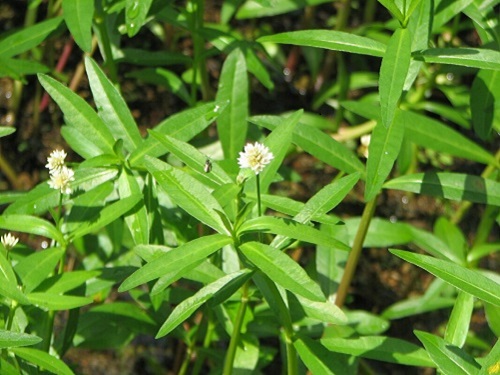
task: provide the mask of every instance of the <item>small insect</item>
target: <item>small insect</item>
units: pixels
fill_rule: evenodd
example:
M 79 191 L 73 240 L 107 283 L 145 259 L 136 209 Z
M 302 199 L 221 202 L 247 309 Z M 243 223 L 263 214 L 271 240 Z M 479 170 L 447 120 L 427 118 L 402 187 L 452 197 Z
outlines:
M 212 162 L 207 158 L 204 165 L 204 172 L 206 173 L 210 173 L 212 169 Z

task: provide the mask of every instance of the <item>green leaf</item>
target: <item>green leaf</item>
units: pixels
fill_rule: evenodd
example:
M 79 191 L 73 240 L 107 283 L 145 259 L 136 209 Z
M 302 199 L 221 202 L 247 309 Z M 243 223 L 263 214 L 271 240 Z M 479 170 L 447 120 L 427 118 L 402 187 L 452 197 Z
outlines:
M 481 367 L 474 359 L 474 358 L 458 347 L 452 345 L 439 337 L 426 332 L 415 330 L 414 333 L 423 344 L 427 351 L 427 352 L 437 366 L 444 374 L 469 375 L 477 374 Z
M 15 269 L 16 272 L 19 276 L 24 287 L 24 292 L 29 293 L 42 283 L 54 270 L 56 266 L 61 259 L 64 253 L 64 248 L 49 248 L 49 249 L 38 251 L 22 259 L 16 264 Z
M 143 199 L 142 194 L 128 196 L 118 201 L 108 205 L 103 208 L 98 210 L 94 216 L 94 218 L 85 222 L 73 231 L 69 233 L 69 237 L 74 240 L 92 232 L 102 228 L 124 215 Z
M 294 216 L 294 220 L 300 223 L 307 224 L 317 216 L 319 215 L 323 215 L 335 208 L 351 190 L 359 179 L 359 173 L 354 173 L 350 175 L 343 177 L 339 180 L 335 181 L 321 189 L 321 190 L 308 200 L 306 204 L 302 206 L 299 212 Z M 283 236 L 278 236 L 272 241 L 271 245 L 276 248 L 282 248 L 287 245 L 287 239 Z M 335 244 L 335 247 L 341 250 L 347 250 L 345 244 L 335 239 L 332 243 L 327 246 Z
M 172 92 L 189 105 L 193 107 L 193 102 L 187 89 L 183 81 L 172 71 L 160 68 L 150 68 L 146 69 L 137 70 L 127 74 L 126 76 L 136 78 L 145 82 L 150 83 L 156 85 L 161 85 L 166 87 Z
M 417 297 L 397 302 L 383 311 L 381 315 L 384 318 L 392 320 L 399 319 L 411 316 L 414 316 L 444 308 L 451 308 L 455 302 L 455 298 L 447 298 L 441 297 L 429 300 L 424 297 Z
M 93 307 L 80 316 L 74 342 L 75 346 L 96 350 L 101 349 L 117 349 L 121 348 L 139 334 L 153 335 L 156 330 L 157 324 L 142 308 L 133 303 L 121 302 L 112 302 L 103 304 Z
M 430 256 L 412 253 L 400 250 L 390 249 L 390 252 L 403 259 L 422 268 L 459 289 L 496 306 L 500 306 L 500 296 L 496 291 L 500 290 L 500 284 L 482 274 L 476 270 L 472 270 L 445 260 L 436 259 Z
M 246 233 L 258 232 L 279 234 L 291 238 L 310 243 L 327 246 L 334 246 L 346 251 L 350 251 L 350 247 L 312 227 L 301 223 L 295 220 L 276 217 L 264 216 L 251 219 L 244 222 L 239 229 L 239 235 L 243 235 Z
M 102 271 L 96 270 L 94 271 L 79 271 L 65 272 L 61 274 L 53 276 L 47 279 L 40 285 L 38 289 L 49 294 L 60 294 L 65 293 L 74 289 L 82 285 L 87 281 L 96 277 L 100 275 Z
M 492 375 L 499 372 L 500 368 L 500 340 L 497 340 L 496 344 L 493 347 L 482 363 L 482 367 L 478 374 L 479 375 Z
M 382 122 L 385 127 L 389 127 L 393 122 L 399 100 L 401 96 L 410 64 L 411 52 L 411 36 L 409 30 L 400 28 L 392 35 L 381 63 L 379 83 L 380 105 Z
M 148 213 L 143 198 L 124 219 L 129 229 L 135 244 L 148 244 L 150 237 L 150 225 Z M 143 194 L 136 177 L 132 175 L 130 170 L 124 168 L 120 177 L 118 180 L 118 191 L 121 199 L 131 196 L 136 196 Z
M 142 142 L 142 138 L 135 122 L 129 110 L 125 101 L 117 89 L 113 84 L 106 76 L 93 59 L 86 57 L 85 62 L 86 70 L 93 95 L 99 115 L 117 141 L 119 139 L 123 140 L 125 149 L 131 152 L 137 148 Z
M 328 164 L 345 172 L 350 173 L 359 172 L 365 174 L 364 166 L 353 152 L 341 143 L 336 141 L 329 135 L 316 128 L 299 120 L 299 124 L 293 129 L 292 142 L 320 160 Z M 282 117 L 265 115 L 263 116 L 254 116 L 249 119 L 250 122 L 268 129 L 273 130 L 284 121 Z
M 210 193 L 206 186 L 182 170 L 176 169 L 169 165 L 157 159 L 146 157 L 145 165 L 148 170 L 176 204 L 198 220 L 222 234 L 230 235 L 230 231 L 226 226 L 217 212 L 223 212 L 222 208 L 214 197 Z
M 412 366 L 417 366 L 434 367 L 434 365 L 425 351 L 421 347 L 401 339 L 382 336 L 368 336 L 351 339 L 339 338 L 327 338 L 321 339 L 321 343 L 328 349 L 334 352 L 347 354 L 391 363 L 395 363 Z
M 292 216 L 296 215 L 304 208 L 304 203 L 296 201 L 290 198 L 273 195 L 263 194 L 261 196 L 261 201 L 263 205 L 276 211 L 282 213 Z M 311 222 L 312 221 L 320 223 L 330 224 L 334 225 L 339 223 L 340 219 L 334 215 L 328 214 L 316 214 L 311 218 Z M 250 195 L 246 196 L 252 199 L 255 203 L 257 200 L 256 196 Z
M 485 70 L 481 70 L 476 76 L 472 84 L 470 99 L 470 105 L 473 128 L 475 132 L 481 139 L 486 140 L 490 135 L 495 121 L 500 121 L 496 113 L 500 107 L 500 71 Z
M 462 347 L 464 344 L 468 334 L 470 321 L 474 305 L 474 300 L 473 296 L 460 290 L 458 295 L 451 314 L 447 324 L 444 339 L 448 342 L 458 347 Z
M 369 156 L 367 162 L 367 172 L 366 185 L 364 194 L 364 198 L 367 202 L 371 200 L 378 194 L 390 172 L 397 157 L 403 140 L 404 130 L 404 122 L 397 115 L 393 122 L 386 128 L 382 123 L 378 123 L 372 133 L 369 148 Z
M 15 132 L 16 130 L 17 129 L 13 127 L 3 126 L 0 129 L 0 137 L 4 137 L 9 135 Z
M 293 343 L 293 344 L 305 366 L 314 374 L 335 374 L 352 375 L 356 374 L 355 370 L 355 366 L 349 365 L 349 357 L 327 349 L 320 343 L 306 336 L 300 335 Z
M 186 299 L 179 304 L 175 308 L 161 327 L 156 336 L 156 338 L 160 338 L 166 335 L 187 319 L 204 303 L 217 296 L 217 293 L 221 291 L 228 284 L 236 282 L 240 279 L 248 277 L 250 271 L 247 268 L 227 275 L 214 282 L 207 285 L 202 288 L 192 296 Z
M 42 338 L 38 337 L 38 336 L 25 333 L 16 332 L 0 329 L 0 349 L 15 347 L 24 346 L 29 346 L 34 345 L 42 341 Z
M 398 177 L 385 183 L 383 187 L 387 189 L 393 189 L 406 191 L 439 197 L 459 201 L 465 200 L 477 203 L 482 203 L 490 205 L 500 206 L 500 183 L 495 181 L 477 176 L 457 173 L 450 173 L 444 172 L 440 173 L 430 172 L 425 173 L 420 173 Z
M 427 63 L 433 63 L 448 64 L 468 67 L 482 69 L 500 70 L 500 51 L 487 49 L 469 48 L 461 47 L 463 48 L 435 48 L 414 52 L 412 55 L 415 59 L 424 61 Z
M 5 57 L 11 57 L 27 51 L 37 46 L 51 33 L 59 26 L 63 19 L 62 17 L 57 17 L 40 22 L 16 32 L 4 38 L 0 42 L 0 56 Z
M 93 303 L 93 298 L 89 297 L 85 297 L 68 295 L 63 295 L 50 293 L 38 292 L 34 292 L 27 295 L 27 297 L 30 301 L 34 305 L 50 311 L 54 311 L 67 310 L 84 306 L 88 305 Z
M 115 142 L 112 134 L 101 119 L 84 99 L 54 79 L 42 74 L 38 74 L 39 80 L 42 85 L 49 94 L 59 106 L 64 114 L 66 123 L 69 127 L 68 131 L 77 133 L 79 137 L 80 143 L 71 145 L 74 151 L 78 153 L 85 159 L 105 153 L 110 154 L 114 154 L 113 147 Z
M 223 151 L 226 159 L 236 159 L 239 153 L 243 148 L 246 139 L 248 126 L 247 122 L 249 101 L 248 94 L 248 76 L 246 62 L 242 52 L 238 49 L 234 49 L 228 56 L 223 65 L 216 98 L 218 102 L 228 102 L 228 104 L 217 120 L 217 128 Z
M 125 21 L 127 33 L 130 38 L 136 35 L 144 24 L 153 0 L 126 0 Z
M 274 2 L 266 0 L 247 0 L 240 8 L 236 16 L 237 19 L 257 18 L 271 16 L 299 10 L 307 6 L 315 6 L 329 1 L 325 0 L 281 0 L 278 2 Z
M 397 6 L 396 1 L 392 0 L 377 0 L 400 22 L 401 23 L 403 23 L 405 19 L 405 16 L 403 15 L 404 9 L 402 10 Z
M 207 159 L 207 156 L 199 151 L 198 149 L 187 143 L 176 139 L 167 135 L 164 135 L 152 129 L 149 133 L 166 147 L 166 149 L 194 171 L 198 173 L 196 175 L 200 181 L 201 181 L 212 188 L 215 188 L 224 184 L 232 183 L 233 181 L 221 167 L 216 163 L 212 163 L 212 169 L 209 174 L 204 171 L 204 166 Z
M 61 360 L 43 351 L 37 349 L 29 348 L 12 348 L 8 350 L 13 353 L 18 357 L 23 359 L 30 363 L 34 364 L 40 368 L 51 372 L 58 375 L 74 375 L 73 371 Z
M 463 135 L 438 121 L 416 113 L 408 111 L 398 111 L 400 117 L 405 126 L 405 136 L 414 143 L 423 147 L 433 149 L 439 152 L 448 153 L 455 156 L 468 159 L 486 164 L 495 164 L 497 163 L 492 155 Z
M 385 45 L 375 40 L 368 38 L 345 32 L 326 30 L 303 30 L 299 31 L 288 32 L 265 36 L 256 40 L 261 43 L 269 42 L 295 45 L 322 48 L 332 50 L 361 54 L 379 57 L 383 57 L 386 49 Z
M 249 242 L 240 246 L 240 251 L 258 268 L 269 277 L 272 281 L 293 293 L 314 301 L 324 302 L 325 298 L 320 288 L 295 261 L 291 259 L 288 255 L 273 247 L 256 242 Z
M 392 222 L 384 219 L 375 217 L 370 222 L 363 245 L 364 248 L 373 247 L 386 247 L 394 245 L 406 244 L 412 240 L 411 226 L 405 223 Z M 360 224 L 361 219 L 359 218 L 352 218 L 345 220 L 346 228 L 351 242 L 354 240 Z
M 193 60 L 191 58 L 179 52 L 161 50 L 157 51 L 151 51 L 141 48 L 124 48 L 119 51 L 116 51 L 116 57 L 115 55 L 116 62 L 123 62 L 130 63 L 134 65 L 145 66 L 151 66 L 156 67 L 161 66 L 183 64 L 190 64 Z
M 192 108 L 176 114 L 163 121 L 154 128 L 155 131 L 166 134 L 183 141 L 188 141 L 203 130 L 218 117 L 221 111 L 225 108 L 225 104 L 211 102 L 198 107 Z M 155 138 L 150 137 L 137 149 L 129 156 L 129 161 L 132 167 L 141 166 L 144 162 L 144 156 L 147 155 L 151 157 L 158 157 L 166 153 L 165 147 Z
M 4 296 L 11 299 L 23 304 L 31 304 L 27 298 L 21 291 L 18 287 L 17 278 L 11 265 L 11 263 L 5 256 L 3 252 L 0 252 L 0 295 Z
M 441 28 L 448 22 L 454 18 L 474 0 L 456 0 L 451 2 L 447 1 L 440 1 L 435 3 L 435 8 L 433 12 L 433 16 L 432 33 L 439 33 Z
M 184 274 L 193 269 L 194 265 L 200 261 L 205 259 L 224 246 L 232 243 L 231 237 L 226 236 L 219 234 L 215 234 L 193 240 L 167 252 L 155 258 L 128 277 L 119 287 L 119 291 L 122 292 L 129 290 L 135 287 L 168 274 L 173 274 L 170 283 L 184 276 Z M 143 249 L 148 246 L 140 246 Z
M 63 230 L 66 232 L 71 232 L 78 229 L 84 222 L 94 220 L 96 215 L 96 211 L 107 202 L 106 200 L 114 190 L 114 184 L 110 182 L 104 182 L 93 189 L 85 192 L 82 194 L 74 198 L 72 207 L 63 225 Z
M 0 228 L 8 230 L 37 235 L 52 239 L 58 242 L 63 247 L 66 243 L 63 234 L 51 223 L 43 219 L 33 216 L 13 214 L 5 214 L 0 217 Z
M 331 301 L 322 302 L 312 301 L 308 299 L 304 298 L 299 295 L 296 295 L 297 298 L 305 312 L 307 316 L 318 320 L 322 322 L 333 324 L 345 324 L 349 321 L 346 316 L 342 310 Z
M 62 2 L 63 14 L 66 24 L 75 41 L 84 52 L 90 53 L 92 46 L 92 21 L 94 13 L 94 3 L 84 0 L 63 0 Z

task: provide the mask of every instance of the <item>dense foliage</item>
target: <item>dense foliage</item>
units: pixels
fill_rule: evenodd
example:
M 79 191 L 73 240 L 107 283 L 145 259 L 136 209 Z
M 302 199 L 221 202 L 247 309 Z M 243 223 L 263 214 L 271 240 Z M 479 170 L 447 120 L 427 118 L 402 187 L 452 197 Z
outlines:
M 10 141 L 10 155 L 0 155 L 0 166 L 9 183 L 1 193 L 0 298 L 1 374 L 70 374 L 83 372 L 67 355 L 74 350 L 124 349 L 142 339 L 165 350 L 159 361 L 151 357 L 138 373 L 270 373 L 357 374 L 405 368 L 412 373 L 500 374 L 500 278 L 498 272 L 500 196 L 498 134 L 500 130 L 500 31 L 497 0 L 380 0 L 354 1 L 228 0 L 223 2 L 130 0 L 34 1 L 2 7 L 16 12 L 0 34 L 0 73 L 3 85 L 12 84 L 9 112 L 11 126 L 1 126 L 2 147 Z M 401 273 L 409 262 L 430 277 L 428 284 L 410 286 L 400 299 L 370 307 L 357 300 L 353 287 L 362 277 L 360 265 L 374 250 L 378 255 L 373 270 L 382 270 L 391 261 Z M 35 128 L 64 138 L 56 148 L 39 151 L 48 158 L 36 173 L 42 180 L 24 192 L 10 163 L 31 151 L 12 143 L 27 117 Z M 160 122 L 146 125 L 130 106 L 135 90 L 152 93 L 149 108 L 169 102 L 170 112 Z M 386 203 L 395 195 L 402 206 L 424 201 L 430 213 L 419 223 Z M 286 187 L 305 185 L 300 159 L 316 171 L 307 193 L 295 197 Z M 390 329 L 399 322 L 422 322 L 439 312 L 438 323 L 409 327 L 410 334 Z M 374 287 L 373 299 L 384 300 L 384 292 Z

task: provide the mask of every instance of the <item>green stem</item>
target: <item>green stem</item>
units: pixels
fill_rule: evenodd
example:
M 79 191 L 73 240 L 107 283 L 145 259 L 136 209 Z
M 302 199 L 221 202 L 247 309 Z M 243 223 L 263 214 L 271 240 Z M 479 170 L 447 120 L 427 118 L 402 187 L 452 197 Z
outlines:
M 286 347 L 287 363 L 287 375 L 294 375 L 298 374 L 298 367 L 297 354 L 293 342 L 294 332 L 290 315 L 290 311 L 284 301 L 282 296 L 275 283 L 264 274 L 258 271 L 254 274 L 253 279 L 273 312 L 276 316 L 282 327 L 285 338 L 284 342 Z
M 345 300 L 359 260 L 362 249 L 362 246 L 371 220 L 375 211 L 377 196 L 375 198 L 368 202 L 365 207 L 362 215 L 359 227 L 354 240 L 353 246 L 348 258 L 347 262 L 337 293 L 335 304 L 341 308 L 344 304 Z
M 117 68 L 114 60 L 109 37 L 109 33 L 107 29 L 106 20 L 106 15 L 102 7 L 101 2 L 97 1 L 96 4 L 95 15 L 96 13 L 95 22 L 96 26 L 101 38 L 102 46 L 104 51 L 104 55 L 105 65 L 108 70 L 108 74 L 111 81 L 116 84 L 118 81 Z
M 226 354 L 223 371 L 223 375 L 231 375 L 233 372 L 233 365 L 236 352 L 240 337 L 240 334 L 248 302 L 248 281 L 242 286 L 242 295 L 240 304 L 234 324 L 233 332 L 232 333 L 229 346 Z

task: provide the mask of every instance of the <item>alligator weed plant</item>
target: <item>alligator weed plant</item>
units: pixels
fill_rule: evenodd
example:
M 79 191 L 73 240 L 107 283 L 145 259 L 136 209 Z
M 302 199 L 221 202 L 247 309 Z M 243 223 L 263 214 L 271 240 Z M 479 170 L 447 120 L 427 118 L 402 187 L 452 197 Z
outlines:
M 0 374 L 62 374 L 109 373 L 111 360 L 91 371 L 78 357 L 109 353 L 136 361 L 120 368 L 122 374 L 366 374 L 385 373 L 500 374 L 500 277 L 498 273 L 500 199 L 498 134 L 500 130 L 500 44 L 497 1 L 291 1 L 144 1 L 64 0 L 5 5 L 10 10 L 25 11 L 24 28 L 6 30 L 0 37 L 0 83 L 12 87 L 6 123 L 1 129 L 0 167 L 8 182 L 2 182 L 0 226 Z M 44 157 L 30 190 L 22 191 L 14 161 L 29 151 L 22 121 L 32 124 L 31 142 Z M 161 121 L 146 122 L 145 114 L 162 113 Z M 308 192 L 296 197 L 290 187 L 308 187 Z M 49 133 L 56 136 L 50 149 L 44 146 Z M 148 104 L 141 103 L 140 92 L 147 92 Z

